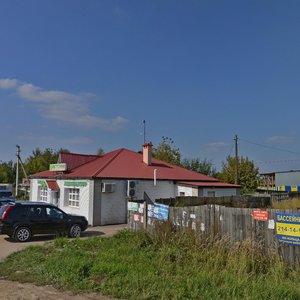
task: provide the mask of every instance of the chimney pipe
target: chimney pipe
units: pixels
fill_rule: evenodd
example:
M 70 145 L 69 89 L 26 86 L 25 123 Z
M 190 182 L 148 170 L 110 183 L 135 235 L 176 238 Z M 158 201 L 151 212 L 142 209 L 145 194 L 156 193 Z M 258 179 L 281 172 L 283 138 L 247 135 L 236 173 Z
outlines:
M 151 142 L 149 143 L 147 143 L 143 145 L 143 161 L 146 165 L 150 166 L 152 163 L 152 146 L 153 146 Z

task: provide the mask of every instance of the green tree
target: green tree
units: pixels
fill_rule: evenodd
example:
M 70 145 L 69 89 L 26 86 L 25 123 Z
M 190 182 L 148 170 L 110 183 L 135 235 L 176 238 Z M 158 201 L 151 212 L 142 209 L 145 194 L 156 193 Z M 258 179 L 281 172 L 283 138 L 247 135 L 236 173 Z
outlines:
M 174 142 L 171 138 L 162 136 L 162 141 L 158 146 L 158 147 L 153 149 L 153 157 L 175 165 L 180 165 L 181 159 L 181 154 L 179 150 L 179 148 L 175 148 L 173 144 L 174 144 Z
M 49 165 L 53 163 L 57 163 L 58 159 L 59 151 L 55 151 L 50 148 L 46 148 L 45 150 L 41 150 L 40 148 L 36 148 L 33 152 L 25 161 L 24 165 L 28 176 L 35 173 L 47 170 L 49 170 Z
M 12 161 L 8 161 L 10 162 L 6 162 L 0 163 L 0 182 L 3 183 L 13 183 L 15 180 L 15 173 L 14 166 Z
M 246 157 L 240 156 L 238 164 L 238 178 L 239 178 L 238 182 L 241 186 L 241 193 L 245 194 L 246 193 L 252 193 L 256 190 L 258 182 L 257 181 L 259 172 L 258 168 L 254 164 L 254 162 L 250 160 Z M 228 156 L 225 162 L 222 163 L 222 170 L 219 174 L 219 178 L 223 181 L 229 183 L 235 183 L 235 177 L 236 163 L 234 157 Z
M 214 177 L 217 175 L 217 171 L 216 168 L 213 167 L 213 165 L 212 161 L 205 158 L 206 159 L 201 160 L 198 158 L 194 158 L 196 159 L 184 159 L 182 162 L 182 166 L 187 169 L 203 174 Z
M 97 154 L 98 155 L 104 155 L 105 153 L 104 149 L 100 147 L 99 149 L 98 147 Z

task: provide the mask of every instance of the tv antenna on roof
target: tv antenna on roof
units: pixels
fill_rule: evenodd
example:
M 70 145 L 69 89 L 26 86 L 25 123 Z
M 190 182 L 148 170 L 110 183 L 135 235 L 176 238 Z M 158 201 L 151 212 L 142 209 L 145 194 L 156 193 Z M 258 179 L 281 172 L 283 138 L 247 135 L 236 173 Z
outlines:
M 143 120 L 143 128 L 144 140 L 144 144 L 146 144 L 146 122 L 147 121 Z

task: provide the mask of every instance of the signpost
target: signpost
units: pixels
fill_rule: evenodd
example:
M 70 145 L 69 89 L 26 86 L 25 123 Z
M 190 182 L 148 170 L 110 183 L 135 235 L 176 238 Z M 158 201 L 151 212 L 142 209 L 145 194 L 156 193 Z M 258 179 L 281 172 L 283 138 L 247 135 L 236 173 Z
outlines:
M 64 184 L 65 187 L 85 187 L 87 186 L 87 182 L 85 181 L 65 181 Z
M 61 163 L 57 164 L 50 164 L 49 166 L 49 170 L 51 171 L 53 171 L 57 172 L 62 171 L 62 172 L 67 170 L 67 167 L 66 163 Z

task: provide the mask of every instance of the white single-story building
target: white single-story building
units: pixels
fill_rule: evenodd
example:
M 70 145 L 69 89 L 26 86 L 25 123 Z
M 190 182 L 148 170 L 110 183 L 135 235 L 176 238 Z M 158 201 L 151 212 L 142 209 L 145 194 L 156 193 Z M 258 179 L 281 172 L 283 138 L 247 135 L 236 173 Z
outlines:
M 142 154 L 122 148 L 103 155 L 90 155 L 62 152 L 59 156 L 58 164 L 50 165 L 50 170 L 32 175 L 30 181 L 30 201 L 44 201 L 56 205 L 68 213 L 82 215 L 88 219 L 90 225 L 99 225 L 127 223 L 127 199 L 149 200 L 154 201 L 160 198 L 173 198 L 177 196 L 224 196 L 239 195 L 240 186 L 221 182 L 217 179 L 195 172 L 152 158 L 152 144 L 144 144 Z

